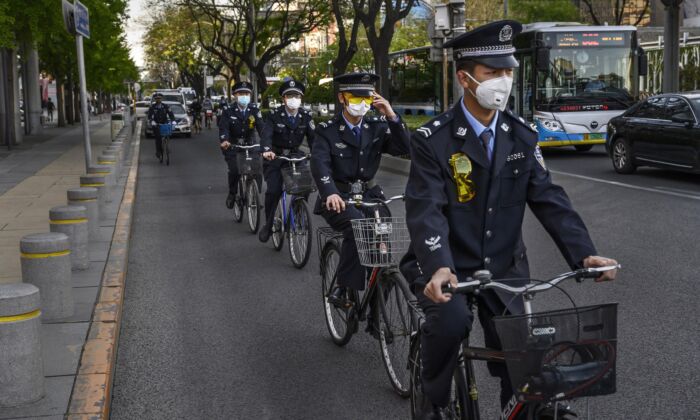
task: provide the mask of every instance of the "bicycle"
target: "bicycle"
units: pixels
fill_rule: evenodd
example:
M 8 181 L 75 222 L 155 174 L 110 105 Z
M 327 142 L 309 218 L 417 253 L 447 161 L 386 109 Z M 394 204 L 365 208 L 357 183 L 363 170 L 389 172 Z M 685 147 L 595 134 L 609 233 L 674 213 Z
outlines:
M 387 205 L 393 201 L 403 199 L 403 194 L 384 200 L 377 198 L 365 203 L 360 194 L 344 201 L 348 204 L 374 211 L 372 217 L 350 221 L 357 246 L 360 262 L 369 272 L 368 289 L 362 293 L 351 289 L 349 294 L 350 306 L 338 305 L 329 301 L 329 296 L 336 286 L 338 265 L 343 234 L 326 227 L 317 230 L 320 259 L 320 272 L 322 280 L 322 294 L 326 324 L 332 340 L 338 346 L 345 346 L 357 331 L 359 322 L 368 320 L 368 330 L 379 342 L 384 367 L 393 388 L 401 397 L 406 398 L 410 395 L 410 378 L 406 363 L 411 347 L 411 336 L 419 324 L 415 309 L 416 299 L 410 290 L 409 285 L 399 272 L 397 268 L 400 259 L 406 251 L 410 240 L 404 218 L 381 216 L 380 209 L 388 209 Z
M 170 155 L 169 144 L 173 129 L 172 123 L 167 123 L 165 124 L 159 124 L 159 128 L 161 137 L 162 152 L 159 159 L 161 165 L 165 159 L 167 167 L 170 165 Z
M 283 191 L 273 219 L 271 235 L 274 249 L 279 251 L 283 246 L 285 236 L 288 236 L 288 246 L 290 258 L 295 268 L 303 268 L 308 262 L 312 246 L 312 223 L 307 204 L 309 194 L 315 190 L 315 185 L 311 174 L 307 156 L 292 158 L 287 156 L 279 155 L 275 157 L 291 164 L 281 168 L 283 180 Z
M 620 268 L 620 265 L 581 269 L 561 274 L 549 280 L 543 281 L 532 279 L 511 279 L 492 281 L 490 272 L 482 269 L 455 288 L 447 286 L 443 288 L 443 293 L 466 294 L 470 308 L 476 306 L 476 295 L 484 290 L 499 289 L 524 298 L 524 315 L 494 316 L 496 331 L 502 345 L 502 350 L 474 347 L 469 344 L 469 337 L 462 342 L 452 382 L 449 402 L 442 414 L 445 419 L 480 420 L 478 394 L 473 361 L 505 363 L 514 389 L 514 396 L 501 414 L 502 420 L 529 419 L 573 420 L 579 418 L 566 407 L 560 407 L 562 400 L 615 393 L 616 324 L 617 304 L 613 303 L 577 308 L 570 296 L 556 284 L 573 277 L 578 283 L 587 278 L 597 278 L 602 272 Z M 421 378 L 420 327 L 413 336 L 408 364 L 411 379 L 410 394 L 411 418 L 415 420 L 418 408 L 423 405 Z M 574 306 L 570 309 L 533 313 L 532 302 L 536 294 L 555 287 L 565 293 Z M 517 288 L 503 283 L 510 280 L 530 281 L 525 285 Z
M 201 133 L 202 129 L 201 122 L 201 114 L 197 112 L 192 112 L 193 123 L 192 124 L 192 131 L 196 133 Z
M 234 213 L 234 220 L 239 223 L 243 221 L 243 211 L 245 207 L 247 215 L 249 229 L 254 233 L 258 232 L 262 208 L 259 189 L 257 182 L 255 178 L 259 174 L 261 167 L 261 155 L 257 152 L 251 153 L 252 149 L 258 149 L 260 145 L 247 145 L 232 144 L 232 146 L 240 151 L 236 153 L 237 165 L 240 176 L 237 187 L 237 191 L 233 209 Z
M 205 124 L 207 128 L 207 129 L 211 129 L 211 125 L 213 117 L 213 110 L 211 109 L 206 109 L 205 112 Z

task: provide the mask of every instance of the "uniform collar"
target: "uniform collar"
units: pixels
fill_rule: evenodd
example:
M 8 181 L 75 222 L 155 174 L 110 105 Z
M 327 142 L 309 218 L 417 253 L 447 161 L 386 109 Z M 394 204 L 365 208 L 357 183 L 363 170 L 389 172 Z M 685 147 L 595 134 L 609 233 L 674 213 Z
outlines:
M 488 126 L 485 126 L 476 119 L 468 110 L 464 103 L 464 98 L 462 97 L 459 102 L 462 110 L 468 122 L 478 137 L 482 134 L 485 129 L 490 129 L 495 138 L 496 132 L 496 127 L 499 117 L 500 111 L 497 110 L 491 122 Z
M 348 121 L 344 114 L 344 113 L 341 109 L 341 115 L 347 126 L 352 130 L 356 127 L 360 127 L 360 129 L 362 125 L 364 120 L 364 117 L 360 119 L 359 123 L 356 125 L 354 125 Z

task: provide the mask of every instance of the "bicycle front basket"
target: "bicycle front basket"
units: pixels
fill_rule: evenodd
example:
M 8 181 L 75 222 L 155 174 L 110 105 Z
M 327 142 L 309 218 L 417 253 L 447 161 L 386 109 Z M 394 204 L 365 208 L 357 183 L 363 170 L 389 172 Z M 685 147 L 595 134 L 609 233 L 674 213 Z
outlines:
M 538 313 L 530 315 L 521 315 L 494 317 L 495 327 L 503 348 L 508 372 L 514 391 L 521 401 L 551 401 L 615 393 L 616 386 L 617 303 L 607 304 Z
M 396 266 L 407 250 L 410 242 L 409 234 L 404 217 L 382 217 L 378 219 L 372 218 L 350 220 L 351 223 L 360 261 L 363 266 L 372 267 L 383 267 Z
M 262 165 L 261 156 L 259 152 L 249 150 L 246 157 L 246 150 L 237 150 L 236 155 L 237 164 L 239 175 L 256 175 L 260 173 Z
M 163 136 L 171 136 L 173 128 L 171 124 L 160 124 L 159 127 L 160 135 Z
M 282 167 L 281 170 L 285 189 L 288 194 L 301 195 L 305 195 L 315 191 L 315 184 L 311 174 L 310 166 L 308 161 L 303 161 L 294 164 L 294 166 L 290 163 Z

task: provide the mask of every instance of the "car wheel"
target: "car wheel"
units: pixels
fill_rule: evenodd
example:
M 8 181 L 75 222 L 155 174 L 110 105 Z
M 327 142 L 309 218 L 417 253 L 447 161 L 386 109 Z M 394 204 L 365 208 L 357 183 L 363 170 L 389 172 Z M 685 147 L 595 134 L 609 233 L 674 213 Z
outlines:
M 611 155 L 614 168 L 618 173 L 625 174 L 630 174 L 634 172 L 637 166 L 633 162 L 632 150 L 629 142 L 622 138 L 616 138 L 612 144 L 612 153 Z
M 589 145 L 576 145 L 575 147 L 576 151 L 580 152 L 584 152 L 589 151 L 593 148 L 593 145 L 587 144 Z

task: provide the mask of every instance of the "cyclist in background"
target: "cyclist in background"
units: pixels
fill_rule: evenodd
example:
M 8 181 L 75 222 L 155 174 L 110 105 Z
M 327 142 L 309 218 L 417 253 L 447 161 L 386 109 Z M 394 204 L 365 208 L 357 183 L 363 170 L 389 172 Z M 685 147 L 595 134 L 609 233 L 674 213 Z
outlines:
M 411 168 L 406 190 L 406 219 L 412 243 L 400 266 L 403 274 L 412 285 L 425 316 L 421 337 L 422 365 L 421 377 L 423 394 L 427 396 L 419 418 L 442 419 L 441 409 L 447 404 L 460 344 L 469 332 L 474 317 L 463 294 L 451 295 L 442 293 L 442 287 L 449 283 L 455 285 L 478 270 L 490 270 L 495 279 L 529 278 L 529 269 L 521 232 L 526 203 L 555 241 L 568 264 L 574 268 L 615 265 L 616 261 L 598 256 L 584 223 L 573 208 L 564 190 L 553 183 L 537 143 L 538 138 L 536 130 L 506 109 L 512 83 L 513 68 L 520 66 L 513 56 L 512 40 L 522 29 L 517 21 L 501 21 L 488 24 L 466 33 L 445 44 L 445 48 L 452 48 L 457 70 L 457 79 L 464 90 L 464 97 L 450 110 L 421 127 L 413 134 L 411 146 Z M 501 349 L 492 318 L 503 313 L 522 313 L 522 300 L 514 300 L 510 294 L 487 290 L 478 295 L 479 319 L 484 331 L 486 348 Z M 517 402 L 504 363 L 488 363 L 489 373 L 500 378 L 502 418 L 511 419 Z M 604 273 L 598 280 L 613 280 L 616 272 Z
M 162 103 L 163 94 L 157 92 L 154 96 L 155 102 L 150 106 L 147 114 L 147 118 L 154 134 L 156 147 L 156 158 L 160 159 L 162 155 L 162 145 L 159 124 L 166 124 L 171 121 L 175 121 L 175 117 L 169 106 L 166 104 Z
M 202 105 L 199 101 L 198 98 L 194 98 L 190 106 L 193 119 L 193 124 L 196 129 L 201 132 L 202 110 Z

